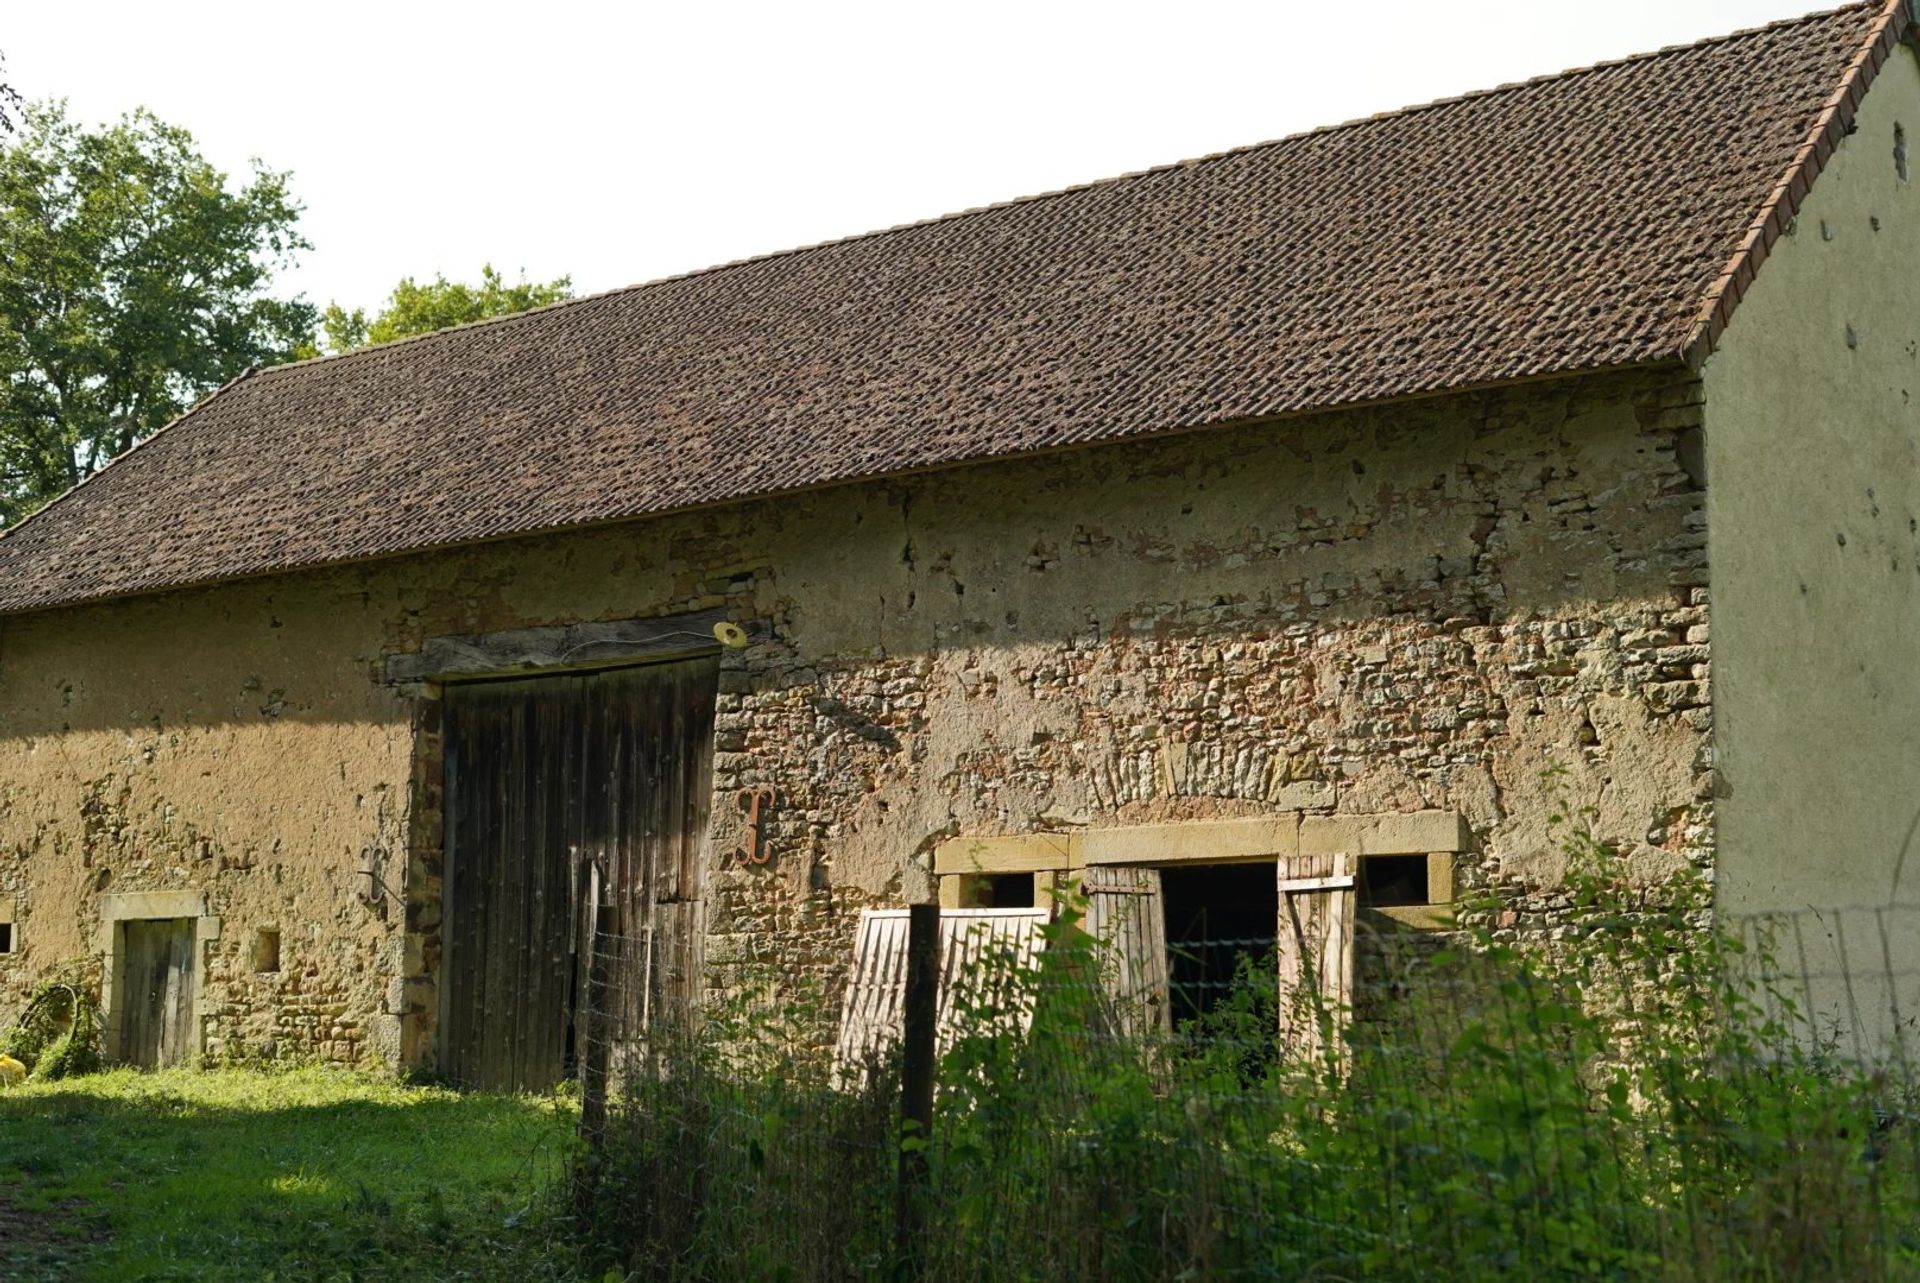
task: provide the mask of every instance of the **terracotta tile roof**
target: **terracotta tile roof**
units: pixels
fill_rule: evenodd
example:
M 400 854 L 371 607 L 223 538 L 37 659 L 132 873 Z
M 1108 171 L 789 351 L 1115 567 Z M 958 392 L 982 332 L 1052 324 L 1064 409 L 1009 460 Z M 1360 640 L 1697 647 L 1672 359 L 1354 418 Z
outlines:
M 1905 29 L 1904 9 L 1878 1 L 1022 201 L 697 273 L 341 357 L 266 370 L 236 382 L 0 541 L 0 611 L 17 611 L 617 519 L 997 456 L 1703 353 L 1850 117 L 1868 79 Z

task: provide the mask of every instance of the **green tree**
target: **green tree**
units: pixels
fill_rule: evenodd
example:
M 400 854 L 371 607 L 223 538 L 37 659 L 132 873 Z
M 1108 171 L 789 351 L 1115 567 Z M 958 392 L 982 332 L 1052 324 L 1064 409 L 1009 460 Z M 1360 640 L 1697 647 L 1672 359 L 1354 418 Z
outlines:
M 408 276 L 394 288 L 385 308 L 369 320 L 363 308 L 347 311 L 335 302 L 324 311 L 322 323 L 328 350 L 335 353 L 430 332 L 465 323 L 507 315 L 572 298 L 571 278 L 564 276 L 546 283 L 529 282 L 523 273 L 518 281 L 509 285 L 491 264 L 483 265 L 479 286 L 449 280 L 442 274 L 423 284 Z
M 0 79 L 0 133 L 11 134 L 15 132 L 17 116 L 22 106 L 22 97 L 9 82 Z M 0 75 L 4 75 L 5 59 L 4 54 L 0 54 Z
M 246 368 L 287 358 L 312 334 L 316 311 L 304 301 L 269 297 L 273 275 L 308 245 L 294 229 L 301 207 L 289 192 L 288 175 L 253 162 L 251 180 L 237 190 L 197 151 L 192 135 L 141 110 L 97 131 L 70 122 L 62 103 L 29 106 L 20 133 L 0 154 L 0 524 L 14 521 L 69 488 Z

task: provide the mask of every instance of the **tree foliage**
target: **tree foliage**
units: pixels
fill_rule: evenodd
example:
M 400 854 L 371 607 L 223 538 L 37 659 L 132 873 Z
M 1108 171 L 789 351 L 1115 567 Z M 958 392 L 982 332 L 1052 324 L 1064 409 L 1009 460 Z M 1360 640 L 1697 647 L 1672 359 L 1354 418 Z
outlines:
M 21 96 L 8 80 L 0 80 L 0 133 L 9 134 L 15 132 L 17 116 L 23 106 Z M 4 54 L 0 52 L 0 76 L 4 76 L 5 60 Z
M 337 353 L 485 319 L 507 315 L 572 298 L 571 278 L 564 276 L 546 283 L 528 282 L 523 273 L 517 282 L 509 284 L 491 264 L 483 265 L 479 286 L 453 281 L 438 273 L 431 282 L 421 283 L 407 276 L 394 289 L 385 307 L 369 320 L 363 308 L 347 311 L 336 302 L 327 308 L 321 321 L 328 350 Z
M 248 367 L 284 360 L 310 339 L 316 318 L 310 304 L 268 296 L 274 274 L 307 244 L 294 229 L 301 207 L 290 192 L 287 174 L 253 163 L 250 181 L 237 189 L 199 153 L 191 134 L 141 110 L 97 131 L 75 125 L 58 102 L 28 107 L 18 136 L 0 152 L 0 465 L 0 523 L 16 520 L 73 485 Z

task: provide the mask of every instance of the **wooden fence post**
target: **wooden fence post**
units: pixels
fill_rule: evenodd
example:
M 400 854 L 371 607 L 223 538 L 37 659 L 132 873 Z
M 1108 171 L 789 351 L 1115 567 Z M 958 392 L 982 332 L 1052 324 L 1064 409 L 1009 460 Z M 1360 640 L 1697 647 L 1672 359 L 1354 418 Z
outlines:
M 936 1032 L 940 962 L 940 910 L 937 904 L 910 906 L 905 982 L 901 1120 L 896 1217 L 896 1262 L 899 1278 L 918 1279 L 924 1266 L 923 1236 L 926 1198 L 930 1183 L 928 1146 L 931 1140 L 935 1086 Z

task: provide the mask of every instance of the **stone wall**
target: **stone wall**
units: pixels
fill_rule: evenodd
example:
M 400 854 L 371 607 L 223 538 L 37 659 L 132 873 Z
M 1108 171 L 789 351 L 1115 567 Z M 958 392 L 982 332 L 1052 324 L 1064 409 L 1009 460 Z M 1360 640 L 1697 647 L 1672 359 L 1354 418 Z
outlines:
M 0 621 L 0 893 L 20 898 L 24 954 L 0 966 L 14 1001 L 31 972 L 91 950 L 101 892 L 201 888 L 224 928 L 208 959 L 209 1047 L 393 1061 L 427 1054 L 438 923 L 426 880 L 437 866 L 437 769 L 430 692 L 385 685 L 384 659 L 436 636 L 723 607 L 760 627 L 750 648 L 724 653 L 717 727 L 707 963 L 721 988 L 757 961 L 835 988 L 861 907 L 928 896 L 931 849 L 945 837 L 1270 813 L 1365 813 L 1445 807 L 1466 815 L 1478 845 L 1461 872 L 1469 889 L 1502 880 L 1528 889 L 1527 914 L 1549 914 L 1562 862 L 1549 820 L 1563 802 L 1584 808 L 1640 875 L 1710 862 L 1705 561 L 1698 466 L 1699 385 L 1683 371 L 1596 377 L 976 467 L 596 530 Z M 743 839 L 736 789 L 773 784 L 772 864 L 747 872 L 728 859 Z M 256 975 L 247 950 L 262 926 L 282 931 L 282 970 Z M 364 867 L 414 902 L 410 913 L 374 889 Z

